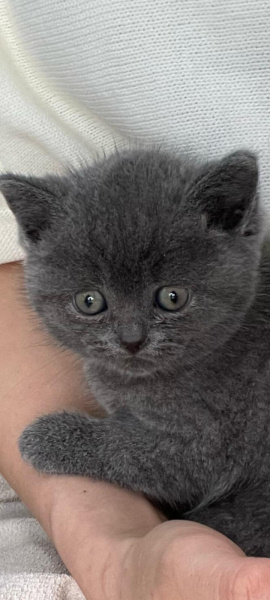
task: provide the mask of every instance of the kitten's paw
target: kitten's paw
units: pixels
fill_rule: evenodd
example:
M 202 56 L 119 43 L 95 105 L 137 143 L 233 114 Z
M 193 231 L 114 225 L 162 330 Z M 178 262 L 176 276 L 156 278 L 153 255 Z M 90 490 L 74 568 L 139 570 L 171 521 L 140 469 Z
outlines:
M 22 457 L 39 471 L 46 473 L 65 474 L 80 474 L 82 471 L 82 464 L 87 462 L 89 448 L 85 446 L 85 441 L 89 445 L 91 442 L 91 429 L 93 424 L 90 419 L 78 413 L 74 413 L 63 412 L 43 416 L 39 418 L 25 429 L 21 435 L 19 441 L 19 447 Z

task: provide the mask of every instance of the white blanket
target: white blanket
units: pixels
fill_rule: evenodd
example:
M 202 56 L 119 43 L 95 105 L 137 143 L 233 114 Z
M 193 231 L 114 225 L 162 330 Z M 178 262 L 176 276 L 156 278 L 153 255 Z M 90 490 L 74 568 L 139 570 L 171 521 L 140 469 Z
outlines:
M 68 573 L 59 556 L 45 533 L 39 524 L 31 515 L 2 477 L 0 477 L 0 600 L 84 600 L 84 596 L 73 579 Z

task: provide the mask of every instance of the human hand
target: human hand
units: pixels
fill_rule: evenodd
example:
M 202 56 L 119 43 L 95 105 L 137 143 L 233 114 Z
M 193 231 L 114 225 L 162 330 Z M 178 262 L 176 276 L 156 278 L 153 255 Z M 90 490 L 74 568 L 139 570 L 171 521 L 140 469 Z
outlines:
M 138 495 L 99 482 L 95 504 L 92 499 L 92 488 L 89 487 L 91 502 L 87 500 L 89 480 L 81 478 L 73 478 L 74 484 L 67 497 L 64 477 L 60 477 L 63 487 L 53 506 L 51 534 L 55 544 L 66 565 L 83 591 L 87 600 L 270 600 L 270 563 L 269 559 L 247 558 L 239 548 L 224 536 L 213 530 L 193 522 L 181 521 L 162 522 L 162 518 L 146 500 Z

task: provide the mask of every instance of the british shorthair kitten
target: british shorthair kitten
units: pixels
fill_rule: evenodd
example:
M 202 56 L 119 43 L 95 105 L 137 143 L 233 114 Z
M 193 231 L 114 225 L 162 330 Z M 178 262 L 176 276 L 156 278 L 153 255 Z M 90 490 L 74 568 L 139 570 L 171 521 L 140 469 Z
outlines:
M 19 442 L 22 456 L 38 470 L 46 473 L 83 475 L 112 482 L 144 494 L 171 518 L 191 519 L 211 526 L 228 536 L 250 555 L 270 556 L 270 252 L 264 233 L 264 221 L 257 190 L 258 172 L 256 157 L 247 151 L 237 152 L 219 161 L 203 163 L 157 150 L 131 150 L 118 153 L 79 170 L 68 170 L 65 176 L 29 177 L 8 174 L 0 177 L 0 187 L 19 224 L 21 243 L 26 251 L 25 280 L 30 301 L 47 329 L 60 343 L 83 356 L 87 381 L 94 396 L 107 412 L 107 418 L 95 418 L 76 411 L 51 414 L 38 419 L 23 432 Z

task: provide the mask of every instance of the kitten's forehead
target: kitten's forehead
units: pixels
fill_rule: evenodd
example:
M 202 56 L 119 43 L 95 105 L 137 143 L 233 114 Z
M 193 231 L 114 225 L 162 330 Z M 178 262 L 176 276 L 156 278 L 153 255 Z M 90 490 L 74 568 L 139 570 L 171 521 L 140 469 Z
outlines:
M 119 159 L 114 157 L 100 166 L 96 173 L 94 189 L 93 193 L 93 179 L 89 180 L 87 171 L 80 175 L 81 179 L 79 187 L 80 193 L 74 200 L 83 217 L 70 223 L 73 239 L 76 225 L 78 229 L 76 236 L 79 241 L 79 249 L 84 251 L 84 259 L 81 264 L 90 264 L 93 272 L 107 280 L 121 280 L 127 286 L 152 279 L 156 280 L 163 279 L 167 275 L 168 281 L 188 263 L 202 253 L 203 231 L 200 217 L 191 211 L 185 195 L 194 171 L 189 164 L 179 162 L 160 153 L 141 153 L 126 154 Z
M 96 171 L 94 185 L 92 176 L 90 172 L 81 173 L 80 189 L 83 195 L 76 198 L 76 204 L 83 204 L 91 228 L 91 222 L 96 224 L 92 230 L 95 237 L 105 234 L 105 240 L 123 239 L 127 244 L 135 239 L 142 246 L 148 246 L 155 241 L 159 244 L 175 237 L 180 230 L 185 231 L 194 218 L 186 201 L 186 192 L 196 170 L 191 164 L 157 152 L 134 152 L 118 158 L 114 156 L 110 159 L 99 165 Z
M 166 201 L 172 204 L 177 200 L 176 196 L 179 196 L 194 177 L 196 172 L 196 163 L 189 161 L 185 158 L 180 159 L 165 153 L 154 151 L 134 151 L 125 153 L 119 156 L 114 155 L 104 162 L 100 164 L 97 173 L 98 188 L 100 193 L 104 192 L 105 197 L 111 201 L 120 204 L 124 201 L 132 205 L 128 208 L 132 208 L 134 200 L 136 200 L 136 205 L 147 212 L 147 209 L 150 205 Z

